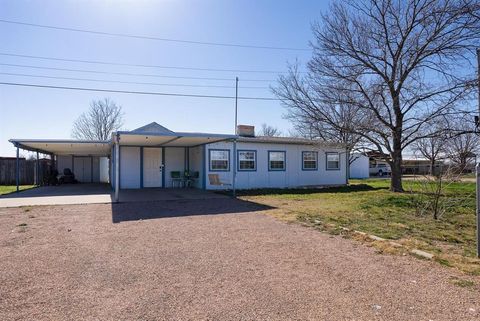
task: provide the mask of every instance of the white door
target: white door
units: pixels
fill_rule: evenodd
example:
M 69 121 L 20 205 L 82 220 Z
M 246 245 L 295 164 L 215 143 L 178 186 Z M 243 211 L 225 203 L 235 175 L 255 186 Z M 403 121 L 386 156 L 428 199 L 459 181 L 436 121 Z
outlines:
M 162 148 L 143 148 L 143 183 L 144 187 L 162 187 L 162 173 L 163 169 L 162 158 Z

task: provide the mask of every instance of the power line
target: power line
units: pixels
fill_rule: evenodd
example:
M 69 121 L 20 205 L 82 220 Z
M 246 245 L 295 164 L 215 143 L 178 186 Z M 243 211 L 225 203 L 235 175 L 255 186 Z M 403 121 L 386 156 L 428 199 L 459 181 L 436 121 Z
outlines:
M 35 84 L 19 83 L 5 82 L 0 82 L 0 85 L 13 86 L 30 87 L 43 88 L 54 89 L 73 90 L 82 91 L 105 92 L 115 93 L 132 94 L 147 95 L 170 96 L 182 97 L 201 98 L 226 99 L 235 99 L 235 96 L 211 95 L 190 94 L 170 93 L 160 92 L 138 91 L 115 90 L 107 89 L 92 88 L 76 87 L 56 86 Z M 245 100 L 277 101 L 280 101 L 280 99 L 268 97 L 238 97 L 238 99 Z
M 256 49 L 281 50 L 294 51 L 310 51 L 310 49 L 306 48 L 280 47 L 276 46 L 267 46 L 253 45 L 230 43 L 212 42 L 208 42 L 188 40 L 168 38 L 163 38 L 151 36 L 127 34 L 106 32 L 86 29 L 73 28 L 39 24 L 8 20 L 0 19 L 0 22 L 9 24 L 13 24 L 48 29 L 68 31 L 108 36 L 131 38 L 140 39 L 160 41 L 169 42 L 190 44 L 212 46 L 232 47 Z
M 50 57 L 29 55 L 6 53 L 0 52 L 0 55 L 4 56 L 8 56 L 26 58 L 57 61 L 74 62 L 93 64 L 110 65 L 120 66 L 141 67 L 151 68 L 172 69 L 184 70 L 201 71 L 223 72 L 246 73 L 263 73 L 280 74 L 285 72 L 276 71 L 256 70 L 227 69 L 203 68 L 190 67 L 174 66 L 152 65 L 140 64 L 132 64 L 113 62 L 90 60 L 71 59 L 54 57 Z
M 153 77 L 171 79 L 187 79 L 196 80 L 229 81 L 233 81 L 236 79 L 230 78 L 223 78 L 201 77 L 173 76 L 170 76 L 151 74 L 134 73 L 114 72 L 110 72 L 94 70 L 77 69 L 73 69 L 53 67 L 47 67 L 31 65 L 0 63 L 1 66 L 6 66 L 37 69 L 50 70 L 63 71 L 76 72 L 89 73 L 100 74 L 119 75 L 132 76 L 149 77 Z M 273 82 L 276 80 L 270 79 L 243 79 L 242 77 L 241 82 Z
M 110 83 L 117 83 L 128 84 L 147 85 L 164 86 L 177 87 L 186 87 L 209 88 L 228 88 L 232 89 L 236 86 L 218 85 L 205 85 L 183 84 L 167 84 L 163 83 L 141 82 L 123 81 L 100 79 L 84 78 L 64 77 L 56 76 L 40 75 L 26 74 L 14 73 L 0 72 L 0 75 L 18 76 L 25 77 L 30 77 L 52 79 L 70 80 L 81 81 L 101 82 Z M 269 89 L 269 87 L 245 86 L 241 88 L 248 89 Z

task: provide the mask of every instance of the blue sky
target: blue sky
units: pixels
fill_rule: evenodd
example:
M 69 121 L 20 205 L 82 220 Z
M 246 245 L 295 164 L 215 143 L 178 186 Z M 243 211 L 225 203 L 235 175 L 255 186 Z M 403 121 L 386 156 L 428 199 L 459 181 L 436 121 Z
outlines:
M 123 33 L 199 41 L 299 48 L 307 48 L 311 37 L 310 25 L 329 4 L 325 1 L 242 1 L 200 0 L 116 1 L 4 1 L 0 2 L 0 19 L 115 33 Z M 230 133 L 234 130 L 234 100 L 223 100 L 68 91 L 53 89 L 0 86 L 0 156 L 13 156 L 15 151 L 8 138 L 69 138 L 73 121 L 87 109 L 91 100 L 109 97 L 122 106 L 125 113 L 125 129 L 133 129 L 150 122 L 155 121 L 173 130 Z M 311 51 L 269 50 L 182 44 L 150 40 L 112 37 L 0 23 L 0 52 L 28 55 L 137 64 L 284 72 L 288 61 L 298 59 L 303 62 L 309 59 Z M 109 83 L 38 78 L 0 74 L 0 81 L 124 90 L 234 96 L 234 79 L 237 75 L 240 80 L 239 96 L 273 97 L 269 89 L 248 89 L 241 86 L 268 87 L 275 84 L 276 73 L 213 72 L 89 64 L 74 62 L 63 62 L 5 56 L 0 55 L 0 63 L 47 67 L 174 76 L 231 78 L 231 81 L 213 81 L 99 74 L 36 69 L 0 65 L 0 73 L 7 73 L 168 84 L 212 85 L 233 86 L 230 88 L 203 88 Z M 287 133 L 292 125 L 281 116 L 286 112 L 277 101 L 243 101 L 239 101 L 239 123 L 259 126 L 264 122 L 277 127 Z M 264 82 L 250 82 L 245 80 L 273 80 Z

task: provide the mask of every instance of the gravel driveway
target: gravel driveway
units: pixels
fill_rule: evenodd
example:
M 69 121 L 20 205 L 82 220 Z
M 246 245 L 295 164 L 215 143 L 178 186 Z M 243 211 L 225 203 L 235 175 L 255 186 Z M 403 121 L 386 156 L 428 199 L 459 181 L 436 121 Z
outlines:
M 376 254 L 374 249 L 341 237 L 328 235 L 296 224 L 287 224 L 264 214 L 269 210 L 250 203 L 228 199 L 116 204 L 102 204 L 0 209 L 0 315 L 2 320 L 480 320 L 479 285 L 463 288 L 452 283 L 452 277 L 466 278 L 453 270 L 420 259 Z

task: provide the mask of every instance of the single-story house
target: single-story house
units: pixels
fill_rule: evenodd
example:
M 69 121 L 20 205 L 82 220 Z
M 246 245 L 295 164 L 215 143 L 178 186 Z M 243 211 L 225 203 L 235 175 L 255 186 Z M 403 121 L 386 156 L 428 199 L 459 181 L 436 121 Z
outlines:
M 238 135 L 180 132 L 174 132 L 154 122 L 131 131 L 119 131 L 114 133 L 110 141 L 15 139 L 10 140 L 17 148 L 17 156 L 19 148 L 51 155 L 57 169 L 61 174 L 64 168 L 70 168 L 80 182 L 100 182 L 106 174 L 101 172 L 105 162 L 109 162 L 108 178 L 118 200 L 119 189 L 164 188 L 175 187 L 188 182 L 192 187 L 210 190 L 268 188 L 283 188 L 342 185 L 347 183 L 347 171 L 346 150 L 344 146 L 338 144 L 300 138 L 254 136 L 254 126 L 238 126 Z

